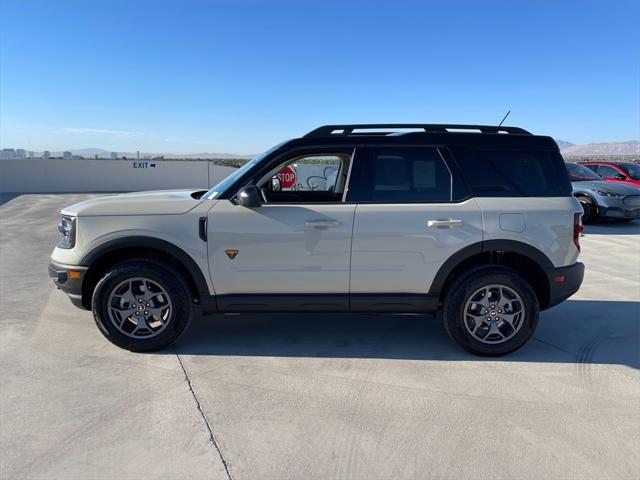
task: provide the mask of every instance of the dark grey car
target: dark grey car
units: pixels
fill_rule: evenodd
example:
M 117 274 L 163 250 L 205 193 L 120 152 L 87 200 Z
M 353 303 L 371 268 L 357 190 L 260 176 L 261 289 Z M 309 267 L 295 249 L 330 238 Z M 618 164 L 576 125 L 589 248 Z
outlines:
M 584 211 L 583 224 L 591 223 L 602 217 L 614 218 L 620 220 L 629 221 L 640 217 L 640 188 L 627 184 L 608 182 L 587 167 L 573 163 L 566 163 L 570 177 L 574 194 L 580 201 Z

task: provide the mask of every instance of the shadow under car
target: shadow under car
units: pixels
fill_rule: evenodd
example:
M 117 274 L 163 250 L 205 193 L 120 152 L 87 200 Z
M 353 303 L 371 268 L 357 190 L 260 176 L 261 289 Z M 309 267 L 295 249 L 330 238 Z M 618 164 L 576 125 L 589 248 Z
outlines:
M 536 362 L 618 364 L 640 369 L 640 302 L 616 301 L 569 300 L 542 313 L 540 323 L 531 341 L 518 351 L 499 358 L 478 357 L 463 351 L 447 336 L 439 316 L 428 315 L 348 314 L 260 314 L 214 315 L 197 319 L 174 348 L 163 352 L 194 355 L 365 358 L 420 360 Z

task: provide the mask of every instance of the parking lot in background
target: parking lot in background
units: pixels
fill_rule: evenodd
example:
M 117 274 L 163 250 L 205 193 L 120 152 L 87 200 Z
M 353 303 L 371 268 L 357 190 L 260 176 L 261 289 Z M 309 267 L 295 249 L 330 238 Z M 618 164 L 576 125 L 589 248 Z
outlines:
M 587 266 L 584 284 L 576 296 L 543 314 L 534 338 L 518 352 L 499 359 L 479 358 L 463 352 L 447 336 L 438 317 L 416 316 L 309 314 L 291 315 L 219 315 L 198 319 L 174 349 L 152 354 L 129 354 L 105 340 L 95 326 L 91 313 L 73 308 L 65 294 L 55 289 L 47 273 L 48 257 L 57 239 L 58 210 L 92 195 L 2 195 L 0 202 L 1 289 L 0 362 L 0 478 L 131 478 L 194 478 L 198 479 L 309 478 L 637 478 L 640 464 L 640 222 L 587 225 L 580 258 Z

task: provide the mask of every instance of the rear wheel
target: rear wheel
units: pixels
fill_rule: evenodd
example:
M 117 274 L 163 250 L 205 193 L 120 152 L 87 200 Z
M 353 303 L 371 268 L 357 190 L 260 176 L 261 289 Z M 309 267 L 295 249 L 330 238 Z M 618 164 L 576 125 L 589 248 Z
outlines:
M 583 197 L 577 197 L 583 209 L 582 224 L 588 224 L 595 223 L 597 219 L 598 214 L 598 210 L 597 205 L 591 198 L 582 196 Z
M 144 260 L 122 262 L 116 265 L 106 272 L 95 288 L 92 299 L 92 308 L 97 326 L 106 338 L 117 346 L 128 350 L 141 352 L 162 349 L 174 343 L 190 323 L 194 309 L 190 290 L 187 283 L 179 273 L 171 267 Z
M 449 335 L 463 348 L 475 354 L 487 356 L 497 356 L 513 352 L 526 343 L 533 333 L 538 323 L 539 315 L 539 305 L 537 297 L 529 283 L 519 275 L 511 270 L 503 268 L 486 267 L 469 271 L 458 278 L 446 292 L 443 307 L 443 316 L 445 327 Z

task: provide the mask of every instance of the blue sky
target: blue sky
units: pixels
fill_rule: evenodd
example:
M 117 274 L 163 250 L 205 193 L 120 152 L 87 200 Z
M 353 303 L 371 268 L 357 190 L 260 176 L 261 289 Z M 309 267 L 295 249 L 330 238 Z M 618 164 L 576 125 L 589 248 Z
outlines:
M 111 150 L 178 153 L 201 152 L 254 153 L 325 123 L 373 122 L 496 123 L 509 108 L 513 111 L 507 123 L 577 143 L 638 139 L 640 129 L 640 1 L 520 1 L 392 2 L 168 1 L 55 1 L 1 0 L 0 5 L 0 142 L 3 147 L 56 150 L 95 147 Z

